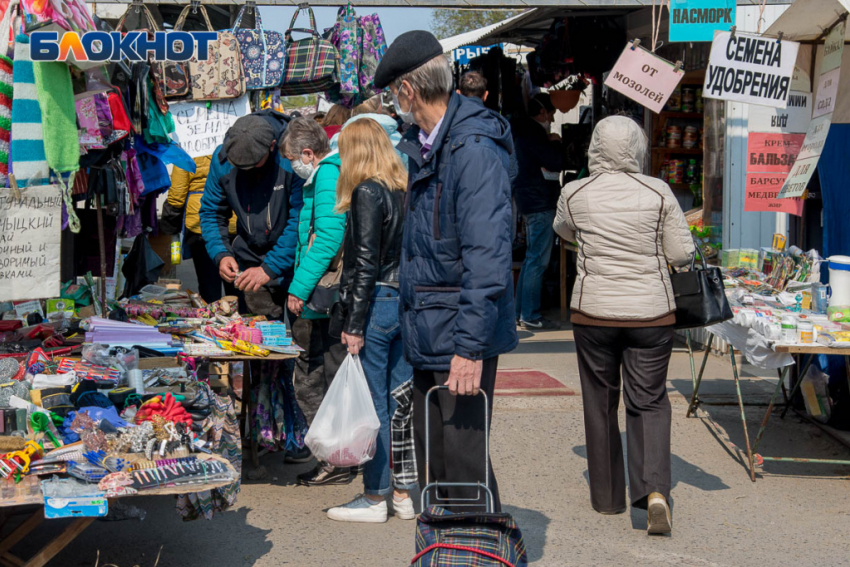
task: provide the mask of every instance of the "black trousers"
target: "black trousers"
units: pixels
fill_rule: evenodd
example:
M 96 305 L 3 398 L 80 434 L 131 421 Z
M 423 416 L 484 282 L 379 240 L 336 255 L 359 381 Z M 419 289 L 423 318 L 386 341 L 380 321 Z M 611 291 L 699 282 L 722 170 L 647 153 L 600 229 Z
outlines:
M 220 276 L 218 267 L 213 260 L 209 256 L 206 249 L 204 241 L 201 235 L 187 230 L 184 237 L 184 245 L 190 250 L 199 287 L 198 292 L 203 299 L 208 303 L 216 301 L 222 297 L 222 287 L 223 281 Z
M 414 409 L 413 414 L 415 449 L 420 488 L 424 489 L 426 484 L 425 429 L 430 426 L 430 466 L 427 470 L 429 481 L 485 483 L 485 458 L 489 459 L 486 453 L 484 425 L 485 421 L 485 406 L 481 396 L 454 396 L 444 389 L 430 396 L 430 425 L 425 422 L 425 397 L 429 389 L 436 385 L 444 385 L 450 373 L 418 370 L 414 369 Z M 440 497 L 459 503 L 460 499 L 479 499 L 481 506 L 475 509 L 449 508 L 456 512 L 484 510 L 484 495 L 474 488 L 449 487 L 440 491 Z M 498 361 L 498 356 L 483 362 L 481 389 L 488 395 L 487 415 L 492 416 L 493 397 Z M 494 499 L 494 510 L 498 512 L 501 508 L 498 488 L 491 464 L 490 469 L 490 486 Z M 430 504 L 440 504 L 431 493 Z
M 673 344 L 673 326 L 638 328 L 606 327 L 573 325 L 582 391 L 591 500 L 593 508 L 601 512 L 619 512 L 626 508 L 624 458 L 618 420 L 621 379 L 626 409 L 626 426 L 630 499 L 635 508 L 645 508 L 647 496 L 656 491 L 669 499 L 671 486 L 671 463 L 670 448 L 671 408 L 666 389 L 667 372 Z
M 291 325 L 293 341 L 304 350 L 295 361 L 294 380 L 295 397 L 305 416 L 308 426 L 312 423 L 330 384 L 347 354 L 347 349 L 338 339 L 332 338 L 328 332 L 329 319 L 305 319 L 298 316 Z

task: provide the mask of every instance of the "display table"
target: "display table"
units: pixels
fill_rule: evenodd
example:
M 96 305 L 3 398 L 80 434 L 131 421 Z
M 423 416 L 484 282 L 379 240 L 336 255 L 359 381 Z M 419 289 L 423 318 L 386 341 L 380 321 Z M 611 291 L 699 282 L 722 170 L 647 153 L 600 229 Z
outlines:
M 730 356 L 737 399 L 741 414 L 741 419 L 748 462 L 748 467 L 751 480 L 756 482 L 755 469 L 756 465 L 761 465 L 764 461 L 795 462 L 836 465 L 850 465 L 849 460 L 815 459 L 769 456 L 761 455 L 756 452 L 771 417 L 780 389 L 783 393 L 784 401 L 783 418 L 791 406 L 791 402 L 816 355 L 827 355 L 844 356 L 846 365 L 850 371 L 850 349 L 832 348 L 817 344 L 809 345 L 770 345 L 771 352 L 762 352 L 766 346 L 753 340 L 753 329 L 748 330 L 734 323 L 729 321 L 707 328 L 709 339 L 698 375 L 692 375 L 693 391 L 686 416 L 694 415 L 698 407 L 702 402 L 699 397 L 699 389 L 715 333 L 723 335 L 730 345 Z M 739 377 L 735 355 L 735 350 L 742 351 L 750 362 L 763 369 L 777 369 L 779 378 L 754 441 L 750 443 L 748 426 L 746 420 L 745 405 L 741 391 Z M 809 355 L 790 394 L 785 391 L 784 383 L 790 368 L 796 364 L 792 355 Z M 693 356 L 691 352 L 691 366 L 693 374 Z
M 67 546 L 87 528 L 97 518 L 85 517 L 73 519 L 58 536 L 42 546 L 36 554 L 28 560 L 24 560 L 10 553 L 11 549 L 35 530 L 46 520 L 44 513 L 44 498 L 41 492 L 40 481 L 38 477 L 26 475 L 18 485 L 4 482 L 0 496 L 0 512 L 5 516 L 10 511 L 21 511 L 24 507 L 37 506 L 27 519 L 9 534 L 4 537 L 0 532 L 0 565 L 7 567 L 42 567 Z M 163 496 L 184 494 L 215 489 L 230 484 L 234 481 L 217 481 L 204 483 L 144 490 L 135 495 L 121 496 L 122 499 L 143 496 Z M 216 455 L 211 455 L 207 457 L 223 462 L 232 470 L 232 465 L 225 459 Z M 0 521 L 1 530 L 5 521 Z M 111 497 L 110 503 L 118 499 Z

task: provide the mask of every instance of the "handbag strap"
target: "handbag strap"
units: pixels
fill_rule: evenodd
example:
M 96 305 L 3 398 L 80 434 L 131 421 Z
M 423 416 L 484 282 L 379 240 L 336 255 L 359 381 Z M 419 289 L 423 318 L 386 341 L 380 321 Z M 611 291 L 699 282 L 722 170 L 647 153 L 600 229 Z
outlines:
M 202 5 L 189 4 L 181 12 L 175 25 L 174 31 L 181 31 L 186 20 L 190 9 L 195 9 L 200 11 L 207 27 L 208 31 L 213 32 L 215 31 L 212 25 L 205 7 Z
M 239 28 L 241 24 L 242 19 L 246 9 L 250 7 L 253 10 L 255 18 L 255 29 L 264 30 L 259 10 L 255 4 L 251 3 L 243 5 L 240 9 L 232 27 L 234 30 Z
M 126 19 L 132 10 L 137 10 L 141 9 L 144 16 L 148 21 L 151 31 L 159 31 L 158 26 L 149 9 L 148 6 L 140 2 L 136 3 L 134 1 L 127 9 L 120 19 L 114 31 L 122 31 Z M 175 28 L 176 32 L 179 28 Z
M 291 21 L 290 26 L 286 32 L 287 41 L 291 41 L 291 32 L 295 31 L 312 34 L 316 37 L 321 37 L 318 32 L 314 14 L 312 9 L 309 5 L 302 8 L 302 5 L 299 5 Z M 307 10 L 310 18 L 310 29 L 302 28 L 296 28 L 294 27 L 299 14 L 303 8 Z

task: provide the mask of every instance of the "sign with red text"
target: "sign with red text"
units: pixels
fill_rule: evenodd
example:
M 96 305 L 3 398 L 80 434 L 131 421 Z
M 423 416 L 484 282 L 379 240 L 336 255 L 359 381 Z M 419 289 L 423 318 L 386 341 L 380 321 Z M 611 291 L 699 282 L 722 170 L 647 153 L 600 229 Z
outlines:
M 790 172 L 805 138 L 805 134 L 750 133 L 748 137 L 747 162 L 747 171 L 763 173 L 786 173 Z
M 785 174 L 753 173 L 748 173 L 746 177 L 745 202 L 745 212 L 776 212 L 789 213 L 801 217 L 803 208 L 803 198 L 785 199 L 778 199 L 777 196 L 782 187 L 785 178 Z
M 706 71 L 703 92 L 703 97 L 781 108 L 785 108 L 789 97 L 799 43 L 740 33 L 724 32 L 717 32 L 712 43 L 708 67 Z
M 623 51 L 604 83 L 608 87 L 619 92 L 627 97 L 657 113 L 663 109 L 664 105 L 684 75 L 684 71 L 662 58 L 657 56 L 637 45 L 630 43 Z

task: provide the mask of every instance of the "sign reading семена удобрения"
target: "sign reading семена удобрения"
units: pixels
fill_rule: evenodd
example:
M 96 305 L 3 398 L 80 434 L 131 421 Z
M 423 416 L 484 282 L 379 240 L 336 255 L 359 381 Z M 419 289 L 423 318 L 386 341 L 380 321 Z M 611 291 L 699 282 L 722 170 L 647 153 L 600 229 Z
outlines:
M 709 62 L 705 77 L 703 96 L 709 98 L 782 108 L 786 107 L 790 91 L 791 81 L 799 47 L 799 43 L 732 32 L 717 32 L 712 43 Z

